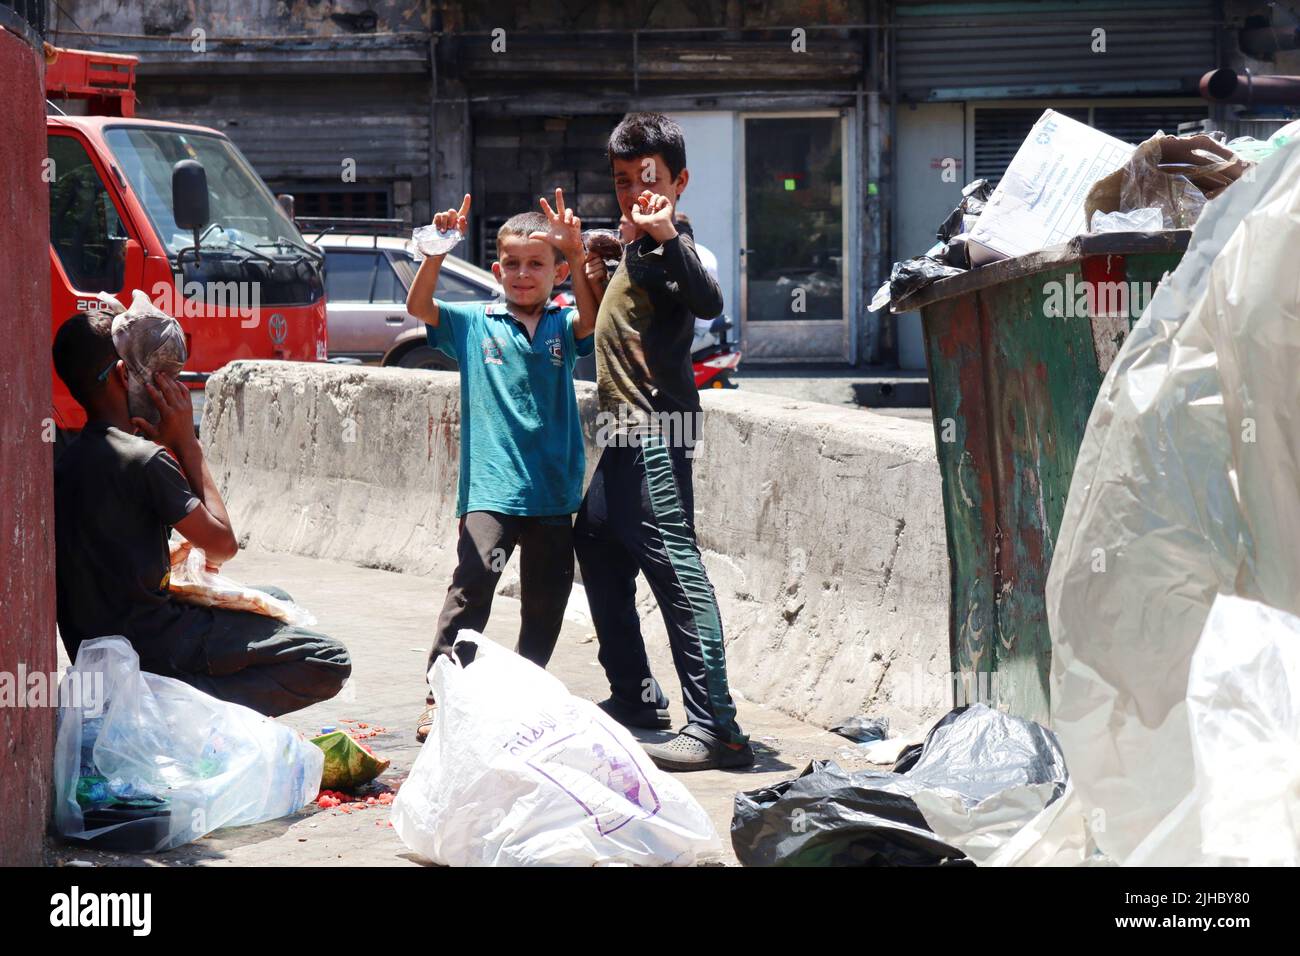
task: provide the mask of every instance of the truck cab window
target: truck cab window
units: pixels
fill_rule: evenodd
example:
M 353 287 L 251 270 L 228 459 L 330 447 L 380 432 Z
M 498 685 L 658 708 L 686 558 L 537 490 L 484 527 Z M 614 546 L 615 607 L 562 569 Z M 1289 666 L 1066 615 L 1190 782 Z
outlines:
M 125 252 L 128 235 L 109 193 L 81 143 L 72 137 L 58 135 L 48 137 L 48 153 L 53 162 L 53 179 L 50 184 L 50 241 L 75 290 L 83 292 L 120 292 L 125 284 Z

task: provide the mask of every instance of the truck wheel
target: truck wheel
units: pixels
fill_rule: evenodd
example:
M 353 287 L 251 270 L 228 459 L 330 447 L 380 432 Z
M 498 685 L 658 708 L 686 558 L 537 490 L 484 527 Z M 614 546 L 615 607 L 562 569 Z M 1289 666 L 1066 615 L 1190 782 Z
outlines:
M 425 345 L 417 345 L 401 353 L 391 364 L 403 368 L 442 370 L 456 371 L 458 367 L 456 362 L 441 352 Z

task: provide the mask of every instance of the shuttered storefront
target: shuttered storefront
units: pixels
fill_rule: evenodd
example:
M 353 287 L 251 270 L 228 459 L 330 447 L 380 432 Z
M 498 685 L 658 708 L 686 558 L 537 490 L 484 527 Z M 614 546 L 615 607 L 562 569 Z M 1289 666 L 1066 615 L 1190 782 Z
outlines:
M 1065 96 L 1194 95 L 1198 78 L 1216 64 L 1217 4 L 1208 1 L 1144 0 L 1140 3 L 1110 0 L 937 3 L 903 0 L 894 4 L 896 75 L 901 100 L 925 102 Z M 1105 52 L 1094 52 L 1094 45 L 1104 40 Z
M 429 221 L 429 79 L 405 75 L 247 76 L 206 77 L 200 82 L 165 77 L 140 81 L 141 116 L 216 126 L 234 141 L 273 191 L 294 194 L 298 216 L 349 216 L 410 219 L 414 224 Z

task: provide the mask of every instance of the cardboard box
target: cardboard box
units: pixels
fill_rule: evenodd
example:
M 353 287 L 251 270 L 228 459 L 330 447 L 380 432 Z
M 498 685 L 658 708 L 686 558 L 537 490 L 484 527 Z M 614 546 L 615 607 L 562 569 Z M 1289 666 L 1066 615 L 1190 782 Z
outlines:
M 969 245 L 972 265 L 1023 255 L 1068 241 L 1088 229 L 1083 202 L 1093 184 L 1125 164 L 1135 147 L 1050 109 L 1040 117 L 1017 152 L 971 232 Z

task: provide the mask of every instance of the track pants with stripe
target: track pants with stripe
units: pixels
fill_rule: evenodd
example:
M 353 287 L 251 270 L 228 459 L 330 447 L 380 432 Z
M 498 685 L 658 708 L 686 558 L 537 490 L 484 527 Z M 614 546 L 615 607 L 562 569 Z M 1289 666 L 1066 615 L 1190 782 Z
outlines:
M 689 720 L 727 743 L 743 743 L 747 739 L 736 723 L 735 708 L 728 689 L 722 627 L 714 591 L 703 566 L 695 535 L 691 462 L 682 447 L 667 448 L 660 438 L 649 437 L 638 447 L 605 447 L 573 528 L 575 549 L 599 642 L 599 659 L 609 680 L 614 698 L 631 706 L 668 707 L 668 701 L 651 672 L 635 602 L 637 572 L 644 572 L 662 612 Z

